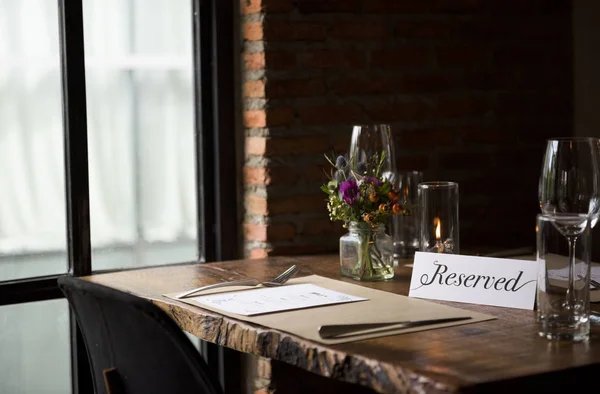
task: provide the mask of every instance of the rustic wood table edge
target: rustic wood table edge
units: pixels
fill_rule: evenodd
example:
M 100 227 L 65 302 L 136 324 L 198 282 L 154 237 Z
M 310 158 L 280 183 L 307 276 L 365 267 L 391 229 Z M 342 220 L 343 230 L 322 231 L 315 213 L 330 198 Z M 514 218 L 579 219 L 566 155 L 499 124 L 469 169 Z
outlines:
M 394 279 L 384 282 L 358 282 L 339 277 L 338 255 L 276 257 L 254 260 L 240 260 L 206 264 L 192 263 L 90 275 L 85 279 L 118 289 L 150 300 L 166 312 L 182 329 L 203 340 L 239 351 L 280 361 L 322 376 L 366 387 L 380 393 L 425 392 L 498 392 L 517 387 L 556 388 L 564 381 L 580 384 L 592 379 L 600 365 L 600 341 L 596 344 L 600 331 L 594 327 L 591 341 L 577 344 L 546 341 L 536 335 L 534 312 L 478 305 L 441 302 L 453 306 L 494 315 L 499 319 L 487 322 L 373 339 L 337 345 L 323 345 L 288 333 L 242 321 L 165 297 L 163 294 L 227 280 L 246 278 L 266 278 L 293 263 L 303 267 L 299 275 L 316 274 L 405 295 L 408 291 L 411 269 L 403 266 L 411 261 L 400 261 Z

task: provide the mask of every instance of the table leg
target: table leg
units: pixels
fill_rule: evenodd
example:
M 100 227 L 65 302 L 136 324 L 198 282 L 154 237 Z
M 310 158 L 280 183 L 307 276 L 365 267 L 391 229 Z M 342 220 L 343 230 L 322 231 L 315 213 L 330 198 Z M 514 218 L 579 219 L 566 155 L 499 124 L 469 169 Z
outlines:
M 218 379 L 222 386 L 224 393 L 231 394 L 241 394 L 245 392 L 245 388 L 242 383 L 242 354 L 234 350 L 211 343 L 205 341 L 201 341 L 200 351 L 213 373 Z

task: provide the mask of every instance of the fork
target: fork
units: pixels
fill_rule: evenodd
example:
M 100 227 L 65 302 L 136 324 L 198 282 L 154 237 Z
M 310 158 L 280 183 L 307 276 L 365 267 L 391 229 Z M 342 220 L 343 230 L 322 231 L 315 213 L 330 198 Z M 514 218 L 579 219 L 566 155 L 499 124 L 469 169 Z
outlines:
M 282 273 L 269 281 L 260 282 L 256 279 L 248 279 L 224 282 L 200 287 L 187 291 L 176 296 L 177 299 L 185 298 L 201 291 L 213 289 L 230 286 L 254 286 L 261 285 L 267 287 L 274 287 L 283 285 L 297 273 L 301 269 L 297 266 L 293 265 Z

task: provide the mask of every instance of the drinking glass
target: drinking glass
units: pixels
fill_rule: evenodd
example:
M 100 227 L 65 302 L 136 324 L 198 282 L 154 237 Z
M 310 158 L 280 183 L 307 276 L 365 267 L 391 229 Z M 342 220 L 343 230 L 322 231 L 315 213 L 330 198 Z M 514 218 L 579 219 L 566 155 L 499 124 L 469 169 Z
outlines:
M 372 125 L 358 125 L 353 127 L 350 149 L 350 161 L 352 170 L 357 174 L 363 176 L 373 176 L 373 173 L 369 173 L 369 169 L 377 167 L 376 163 L 372 163 L 373 158 L 380 158 L 383 153 L 385 155 L 381 164 L 381 176 L 393 182 L 395 175 L 395 155 L 390 125 L 385 124 L 376 124 Z
M 548 339 L 564 339 L 576 341 L 588 340 L 590 329 L 590 247 L 591 218 L 586 214 L 553 213 L 537 215 L 536 237 L 537 243 L 536 261 L 538 265 L 537 310 L 539 329 L 539 335 Z M 565 230 L 577 236 L 574 255 L 571 254 L 571 247 L 565 234 Z M 571 274 L 575 280 L 571 284 Z M 565 222 L 570 224 L 565 228 Z
M 400 192 L 400 198 L 403 205 L 409 204 L 412 206 L 410 215 L 393 215 L 392 219 L 393 223 L 394 257 L 399 258 L 401 257 L 406 258 L 412 257 L 419 248 L 419 227 L 420 219 L 418 207 L 418 184 L 422 182 L 423 178 L 423 171 L 406 171 L 397 173 L 395 181 L 395 186 Z
M 574 276 L 575 254 L 575 245 L 578 237 L 581 232 L 581 224 L 576 214 L 588 215 L 590 221 L 589 224 L 592 229 L 597 222 L 600 205 L 600 175 L 598 159 L 600 161 L 600 140 L 596 138 L 576 137 L 551 139 L 547 141 L 539 184 L 539 202 L 542 213 L 547 214 L 561 214 L 553 222 L 563 236 L 567 238 L 569 261 L 569 278 L 567 292 L 568 300 L 573 298 L 575 280 Z

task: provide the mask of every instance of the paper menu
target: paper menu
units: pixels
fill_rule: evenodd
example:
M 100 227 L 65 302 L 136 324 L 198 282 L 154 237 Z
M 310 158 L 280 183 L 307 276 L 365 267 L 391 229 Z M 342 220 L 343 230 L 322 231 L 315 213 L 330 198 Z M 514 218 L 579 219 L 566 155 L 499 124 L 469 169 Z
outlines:
M 189 298 L 196 303 L 226 312 L 248 316 L 328 305 L 362 301 L 369 300 L 366 298 L 354 296 L 331 290 L 311 284 L 300 284 L 244 291 L 228 292 L 197 296 Z
M 553 268 L 551 262 L 547 260 L 546 263 L 550 265 L 547 267 L 548 271 L 548 275 L 549 279 L 560 280 L 569 280 L 569 269 L 566 262 L 567 256 L 559 256 L 553 255 L 552 260 L 558 259 L 562 260 L 560 264 L 562 268 Z M 591 278 L 597 281 L 600 281 L 600 263 L 591 262 Z M 537 257 L 530 255 L 525 255 L 514 257 L 515 259 L 530 260 L 535 261 Z
M 550 279 L 565 280 L 569 279 L 569 267 L 563 267 L 560 269 L 548 269 L 548 276 Z M 596 264 L 591 264 L 591 278 L 597 281 L 600 281 L 600 265 Z

